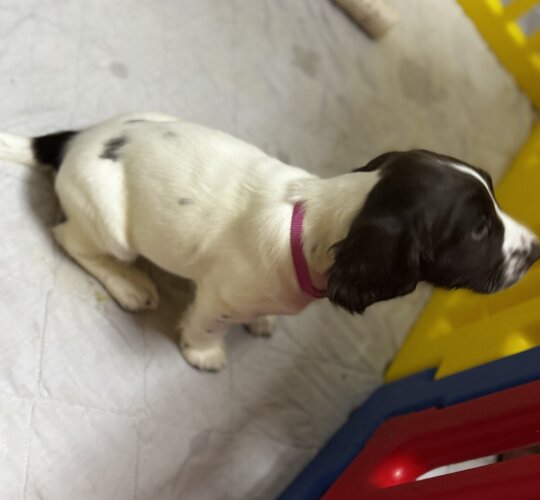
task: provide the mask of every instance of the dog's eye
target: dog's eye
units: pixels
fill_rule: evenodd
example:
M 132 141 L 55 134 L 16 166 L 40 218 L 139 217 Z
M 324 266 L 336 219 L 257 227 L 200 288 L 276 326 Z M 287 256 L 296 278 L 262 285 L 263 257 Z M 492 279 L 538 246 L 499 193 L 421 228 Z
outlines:
M 478 241 L 482 240 L 487 236 L 488 236 L 490 229 L 490 225 L 488 220 L 484 218 L 473 230 L 473 231 L 471 235 L 473 239 L 473 240 Z

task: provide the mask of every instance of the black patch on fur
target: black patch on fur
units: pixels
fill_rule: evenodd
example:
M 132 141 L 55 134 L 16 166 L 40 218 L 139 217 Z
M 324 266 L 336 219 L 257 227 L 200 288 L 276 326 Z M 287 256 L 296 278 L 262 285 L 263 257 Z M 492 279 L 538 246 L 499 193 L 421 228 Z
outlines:
M 127 144 L 128 141 L 126 136 L 122 136 L 115 138 L 111 139 L 105 143 L 103 151 L 100 156 L 100 158 L 115 161 L 119 159 L 122 148 Z
M 124 123 L 129 124 L 137 123 L 148 122 L 148 120 L 142 119 L 132 119 L 124 122 Z
M 186 206 L 194 204 L 194 201 L 191 199 L 182 197 L 178 199 L 178 204 L 182 206 Z
M 412 293 L 419 281 L 425 281 L 442 288 L 466 288 L 483 293 L 491 293 L 500 288 L 504 267 L 504 258 L 502 251 L 504 228 L 497 214 L 491 197 L 483 184 L 473 176 L 455 169 L 453 165 L 464 165 L 477 171 L 491 188 L 491 179 L 487 173 L 454 158 L 423 150 L 384 153 L 356 171 L 363 172 L 380 171 L 380 178 L 369 194 L 352 224 L 346 237 L 333 247 L 334 261 L 328 272 L 328 296 L 332 302 L 351 312 L 360 312 L 373 303 Z M 480 238 L 474 236 L 485 225 L 485 235 Z
M 175 132 L 168 130 L 167 130 L 163 132 L 163 137 L 167 139 L 177 139 L 178 136 L 177 135 Z
M 393 158 L 400 153 L 392 152 L 388 152 L 383 154 L 382 154 L 372 160 L 365 165 L 361 167 L 354 169 L 353 172 L 372 172 L 381 168 L 392 161 Z
M 38 163 L 50 166 L 57 170 L 59 169 L 64 157 L 64 155 L 69 141 L 78 133 L 74 131 L 64 131 L 33 138 L 31 146 L 34 156 Z

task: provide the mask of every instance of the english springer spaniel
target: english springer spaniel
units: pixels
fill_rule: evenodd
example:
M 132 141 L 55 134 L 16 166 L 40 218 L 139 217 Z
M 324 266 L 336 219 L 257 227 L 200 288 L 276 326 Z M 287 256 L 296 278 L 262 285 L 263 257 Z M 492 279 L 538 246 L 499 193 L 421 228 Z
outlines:
M 62 132 L 30 139 L 0 133 L 0 157 L 25 164 L 49 166 L 56 170 L 55 189 L 67 220 L 54 228 L 54 237 L 67 253 L 102 284 L 123 308 L 134 311 L 158 306 L 157 288 L 147 275 L 132 264 L 141 255 L 171 273 L 191 279 L 196 283 L 196 298 L 179 322 L 180 348 L 187 362 L 203 370 L 220 370 L 226 363 L 223 338 L 231 323 L 245 324 L 254 335 L 269 335 L 274 327 L 274 314 L 296 314 L 317 298 L 326 296 L 333 303 L 353 313 L 362 313 L 370 304 L 411 293 L 421 280 L 443 288 L 466 288 L 483 293 L 497 292 L 517 282 L 540 256 L 540 248 L 534 234 L 502 211 L 495 198 L 489 174 L 454 158 L 422 150 L 385 153 L 353 172 L 326 180 L 270 157 L 256 147 L 221 132 L 156 113 L 122 116 L 78 132 Z

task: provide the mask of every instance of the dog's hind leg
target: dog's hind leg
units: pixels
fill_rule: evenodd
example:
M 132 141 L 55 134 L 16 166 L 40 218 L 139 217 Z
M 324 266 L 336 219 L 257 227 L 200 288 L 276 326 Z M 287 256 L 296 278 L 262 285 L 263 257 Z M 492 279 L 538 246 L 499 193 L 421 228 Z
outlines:
M 157 308 L 159 297 L 155 285 L 146 274 L 128 262 L 124 262 L 98 248 L 91 238 L 86 235 L 81 227 L 68 220 L 54 228 L 53 232 L 56 240 L 70 256 L 103 285 L 120 306 L 127 310 L 134 311 Z M 133 260 L 134 256 L 125 260 Z
M 211 371 L 218 371 L 226 366 L 226 356 L 224 344 L 224 338 L 229 326 L 220 313 L 219 301 L 213 290 L 198 282 L 195 300 L 184 314 L 178 326 L 180 338 L 180 349 L 185 359 L 193 366 L 202 370 Z

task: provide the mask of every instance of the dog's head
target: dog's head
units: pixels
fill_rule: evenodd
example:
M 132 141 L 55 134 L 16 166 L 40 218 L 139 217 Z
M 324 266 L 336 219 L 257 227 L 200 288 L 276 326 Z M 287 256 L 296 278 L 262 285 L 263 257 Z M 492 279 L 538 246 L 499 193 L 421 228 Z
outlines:
M 447 288 L 465 288 L 484 293 L 492 293 L 510 286 L 518 281 L 540 256 L 540 249 L 534 234 L 502 211 L 495 200 L 491 178 L 487 173 L 453 158 L 421 150 L 385 153 L 356 171 L 379 171 L 379 179 L 368 195 L 360 211 L 354 220 L 346 237 L 333 247 L 334 261 L 328 272 L 328 297 L 334 303 L 352 312 L 360 312 L 373 303 L 407 294 L 413 291 L 419 281 L 426 281 L 436 286 Z

